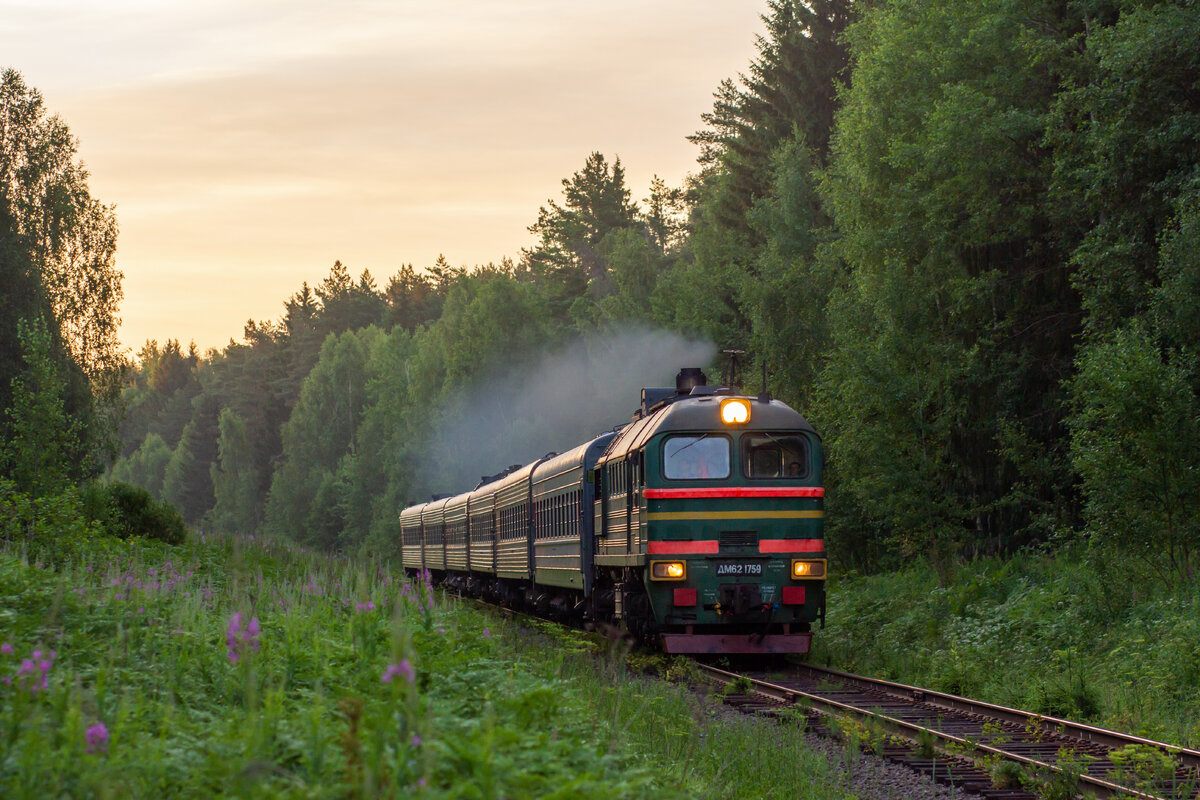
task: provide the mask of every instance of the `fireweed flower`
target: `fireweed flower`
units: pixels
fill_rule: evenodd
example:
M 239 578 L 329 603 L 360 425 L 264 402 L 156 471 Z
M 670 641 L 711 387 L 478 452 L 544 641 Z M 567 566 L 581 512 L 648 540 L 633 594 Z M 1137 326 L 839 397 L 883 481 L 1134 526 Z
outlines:
M 408 659 L 403 659 L 400 662 L 388 665 L 381 677 L 382 683 L 391 683 L 394 677 L 398 675 L 403 676 L 410 685 L 414 683 L 415 679 L 415 673 Z
M 14 649 L 10 643 L 6 642 L 0 645 L 0 654 L 9 655 L 14 654 Z
M 48 657 L 40 650 L 34 650 L 29 659 L 23 659 L 16 674 L 16 684 L 20 687 L 27 689 L 30 693 L 36 695 L 39 691 L 48 689 L 48 676 L 57 653 L 53 650 L 49 652 Z
M 257 653 L 260 648 L 259 638 L 260 628 L 257 617 L 252 617 L 244 629 L 242 625 L 244 617 L 240 612 L 235 612 L 231 617 L 227 626 L 226 635 L 227 656 L 230 662 L 236 664 L 246 652 Z
M 86 749 L 88 753 L 93 753 L 106 752 L 108 748 L 109 734 L 107 729 L 103 722 L 100 722 L 88 728 L 85 733 Z
M 368 611 L 375 610 L 376 606 L 372 601 L 369 600 L 365 602 L 360 602 L 356 603 L 356 609 L 358 613 L 362 613 Z

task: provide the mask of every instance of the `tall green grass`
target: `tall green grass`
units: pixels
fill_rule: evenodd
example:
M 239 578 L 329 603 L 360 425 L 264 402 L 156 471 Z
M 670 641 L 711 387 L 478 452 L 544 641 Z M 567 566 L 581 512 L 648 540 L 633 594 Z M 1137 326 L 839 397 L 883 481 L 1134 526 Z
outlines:
M 681 687 L 629 676 L 622 656 L 574 633 L 538 633 L 486 614 L 369 559 L 330 559 L 273 541 L 195 536 L 181 546 L 98 537 L 92 532 L 56 569 L 30 562 L 17 542 L 0 549 L 0 733 L 0 796 L 11 798 L 76 797 L 445 797 L 464 798 L 579 797 L 846 797 L 824 759 L 805 752 L 799 739 L 762 720 L 714 718 L 712 708 Z
M 871 576 L 842 576 L 830 584 L 828 628 L 817 633 L 813 658 L 838 667 L 983 699 L 1043 714 L 1071 718 L 1192 747 L 1200 747 L 1200 585 L 1165 586 L 1117 555 L 1080 547 L 1051 554 L 1025 553 L 1006 560 L 982 559 L 960 567 L 944 586 L 932 569 L 920 564 L 901 572 Z

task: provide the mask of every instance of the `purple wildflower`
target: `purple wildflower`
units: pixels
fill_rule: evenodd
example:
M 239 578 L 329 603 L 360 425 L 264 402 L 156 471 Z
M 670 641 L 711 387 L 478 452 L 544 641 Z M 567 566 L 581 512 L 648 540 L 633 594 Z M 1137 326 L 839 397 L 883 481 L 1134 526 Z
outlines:
M 242 655 L 248 650 L 254 653 L 259 652 L 260 646 L 259 639 L 260 627 L 257 617 L 252 617 L 246 627 L 242 629 L 243 615 L 239 612 L 235 612 L 230 618 L 226 632 L 227 655 L 231 663 L 237 663 Z
M 365 602 L 360 602 L 356 603 L 356 609 L 358 613 L 362 613 L 368 611 L 375 610 L 376 606 L 372 601 L 369 600 Z
M 382 683 L 391 683 L 394 677 L 398 675 L 403 676 L 410 685 L 414 683 L 415 679 L 415 673 L 408 659 L 403 659 L 400 662 L 388 665 L 381 677 Z
M 85 734 L 88 753 L 106 752 L 108 748 L 109 734 L 107 729 L 103 722 L 100 722 L 88 728 Z
M 411 738 L 411 745 L 414 747 L 419 747 L 422 740 L 418 734 L 414 733 Z
M 47 656 L 40 650 L 34 650 L 29 659 L 23 659 L 16 674 L 17 685 L 25 688 L 32 694 L 36 694 L 41 690 L 48 689 L 48 675 L 52 667 L 56 652 L 52 650 Z
M 490 629 L 486 628 L 484 628 L 482 634 L 484 638 L 490 638 Z
M 9 655 L 14 654 L 14 649 L 10 643 L 6 642 L 0 645 L 0 654 Z

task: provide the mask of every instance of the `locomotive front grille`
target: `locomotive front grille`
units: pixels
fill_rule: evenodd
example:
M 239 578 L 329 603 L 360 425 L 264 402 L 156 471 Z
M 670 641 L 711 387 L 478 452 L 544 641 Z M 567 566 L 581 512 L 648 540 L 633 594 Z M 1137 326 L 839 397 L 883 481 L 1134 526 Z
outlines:
M 757 531 L 751 530 L 736 530 L 734 531 L 723 531 L 719 532 L 719 546 L 721 550 L 741 548 L 749 548 L 757 550 L 759 539 Z

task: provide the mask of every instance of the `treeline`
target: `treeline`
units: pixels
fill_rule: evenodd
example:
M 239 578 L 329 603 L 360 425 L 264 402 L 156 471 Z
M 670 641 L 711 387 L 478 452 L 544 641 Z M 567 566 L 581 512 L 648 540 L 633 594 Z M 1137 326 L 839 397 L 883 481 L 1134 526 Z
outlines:
M 440 262 L 427 272 L 405 267 L 381 289 L 366 271 L 356 280 L 339 264 L 319 287 L 292 296 L 279 323 L 249 323 L 244 340 L 202 357 L 171 342 L 141 352 L 114 473 L 176 502 L 194 522 L 247 530 L 265 526 L 322 547 L 389 544 L 402 503 L 433 486 L 426 456 L 431 428 L 495 363 L 516 370 L 522 358 L 582 333 L 597 337 L 634 319 L 748 351 L 747 376 L 767 365 L 773 392 L 803 410 L 824 434 L 829 454 L 827 505 L 831 546 L 842 564 L 871 569 L 919 556 L 946 567 L 960 558 L 1086 535 L 1099 545 L 1118 547 L 1169 582 L 1190 576 L 1200 543 L 1200 215 L 1200 9 L 1193 0 L 967 0 L 963 2 L 771 0 L 756 57 L 745 75 L 721 84 L 701 132 L 698 174 L 680 189 L 657 182 L 635 203 L 619 162 L 593 152 L 531 224 L 538 241 L 514 262 L 466 270 Z

